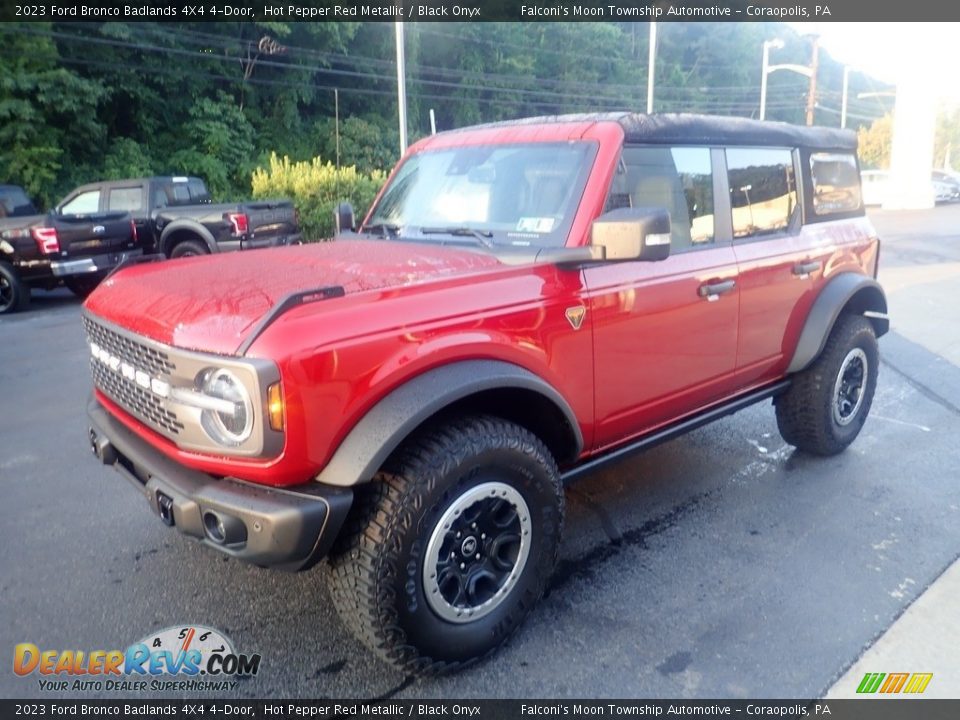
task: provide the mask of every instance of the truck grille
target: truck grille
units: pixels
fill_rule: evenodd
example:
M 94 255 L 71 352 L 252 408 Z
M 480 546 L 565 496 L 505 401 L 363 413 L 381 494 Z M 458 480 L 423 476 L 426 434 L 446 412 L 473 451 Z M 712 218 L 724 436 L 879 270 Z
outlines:
M 117 357 L 139 369 L 143 370 L 153 376 L 165 375 L 169 376 L 175 371 L 176 367 L 167 354 L 123 336 L 100 325 L 87 317 L 83 317 L 83 322 L 88 338 L 88 342 L 93 342 Z
M 142 387 L 96 358 L 91 358 L 91 370 L 94 383 L 97 388 L 126 411 L 147 424 L 168 435 L 177 435 L 185 428 L 176 413 L 166 408 L 163 399 L 150 390 Z M 83 321 L 88 341 L 137 370 L 145 372 L 152 378 L 169 377 L 177 367 L 167 354 L 163 352 L 116 333 L 84 316 Z

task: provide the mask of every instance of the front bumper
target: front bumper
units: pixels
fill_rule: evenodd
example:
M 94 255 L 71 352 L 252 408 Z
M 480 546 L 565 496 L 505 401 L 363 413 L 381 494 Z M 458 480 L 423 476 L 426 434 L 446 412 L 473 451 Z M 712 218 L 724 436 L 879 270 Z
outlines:
M 153 510 L 163 522 L 221 552 L 253 564 L 287 570 L 305 570 L 328 553 L 352 503 L 352 490 L 312 482 L 292 489 L 268 487 L 230 478 L 221 479 L 186 468 L 165 456 L 108 413 L 93 397 L 88 404 L 91 447 L 95 456 L 115 469 L 143 494 Z
M 50 270 L 55 277 L 63 277 L 103 272 L 107 272 L 129 259 L 143 254 L 142 249 L 136 249 L 103 254 L 71 260 L 58 260 L 50 262 Z

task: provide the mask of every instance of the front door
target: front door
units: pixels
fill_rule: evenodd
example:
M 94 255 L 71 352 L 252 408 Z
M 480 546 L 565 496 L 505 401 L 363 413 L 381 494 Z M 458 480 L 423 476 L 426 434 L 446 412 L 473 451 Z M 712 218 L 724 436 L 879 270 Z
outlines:
M 591 315 L 594 335 L 596 431 L 595 450 L 599 450 L 645 432 L 720 399 L 732 391 L 736 358 L 739 306 L 738 268 L 729 237 L 729 223 L 715 222 L 715 199 L 726 194 L 725 185 L 712 173 L 717 151 L 705 147 L 627 146 L 607 202 L 607 210 L 625 206 L 666 208 L 672 216 L 671 257 L 661 262 L 629 262 L 592 265 L 584 270 L 587 310 Z

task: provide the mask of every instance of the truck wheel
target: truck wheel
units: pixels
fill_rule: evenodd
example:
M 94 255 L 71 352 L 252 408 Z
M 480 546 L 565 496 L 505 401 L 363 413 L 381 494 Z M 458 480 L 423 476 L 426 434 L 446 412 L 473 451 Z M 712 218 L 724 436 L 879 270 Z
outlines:
M 30 289 L 19 277 L 15 270 L 8 263 L 0 262 L 0 315 L 24 310 L 28 307 L 30 299 Z
M 486 416 L 462 419 L 423 434 L 398 452 L 373 482 L 360 488 L 352 518 L 331 558 L 329 585 L 334 603 L 348 628 L 380 657 L 409 671 L 427 673 L 452 669 L 492 652 L 508 639 L 542 595 L 556 562 L 563 522 L 564 496 L 555 462 L 543 443 L 526 429 L 499 418 Z
M 185 240 L 177 244 L 172 250 L 170 254 L 170 258 L 177 258 L 204 255 L 209 254 L 209 250 L 202 242 L 190 240 Z
M 856 315 L 842 315 L 837 321 L 820 356 L 806 369 L 795 376 L 792 385 L 776 402 L 776 416 L 780 433 L 787 442 L 812 454 L 827 456 L 841 452 L 857 437 L 868 415 L 875 390 L 879 366 L 878 346 L 873 326 L 866 318 Z
M 78 276 L 68 277 L 64 279 L 64 284 L 73 294 L 79 298 L 84 299 L 90 295 L 99 284 L 103 278 L 98 275 L 87 275 L 83 276 Z

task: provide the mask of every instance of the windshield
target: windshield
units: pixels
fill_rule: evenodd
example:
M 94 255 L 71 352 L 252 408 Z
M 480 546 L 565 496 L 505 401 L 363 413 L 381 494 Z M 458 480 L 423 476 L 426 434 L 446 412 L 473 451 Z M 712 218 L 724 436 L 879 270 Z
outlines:
M 596 149 L 595 144 L 582 142 L 473 146 L 427 151 L 411 156 L 404 162 L 372 211 L 361 232 L 408 239 L 443 242 L 454 241 L 482 245 L 547 246 L 563 245 L 581 197 Z

